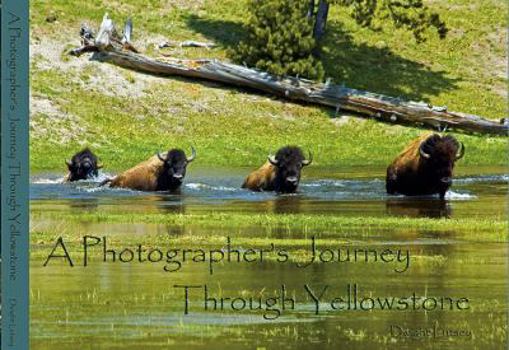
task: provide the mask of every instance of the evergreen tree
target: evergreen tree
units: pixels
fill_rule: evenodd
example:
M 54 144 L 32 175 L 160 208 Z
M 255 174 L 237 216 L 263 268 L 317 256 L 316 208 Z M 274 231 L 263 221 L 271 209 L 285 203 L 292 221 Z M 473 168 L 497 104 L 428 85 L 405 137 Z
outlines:
M 404 28 L 413 32 L 416 41 L 420 42 L 425 41 L 425 31 L 429 28 L 435 28 L 440 38 L 444 38 L 447 33 L 447 27 L 437 14 L 432 12 L 423 4 L 422 0 L 272 0 L 250 0 L 249 7 L 250 16 L 246 27 L 248 34 L 247 39 L 241 43 L 234 51 L 234 58 L 239 61 L 277 75 L 286 75 L 301 76 L 314 79 L 321 79 L 323 75 L 323 67 L 317 55 L 319 42 L 325 32 L 327 19 L 330 5 L 342 6 L 350 9 L 351 16 L 362 26 L 373 27 L 374 19 L 391 20 L 397 28 Z
M 423 4 L 423 0 L 325 0 L 319 0 L 351 8 L 351 14 L 358 24 L 367 27 L 372 27 L 373 19 L 391 20 L 397 28 L 403 28 L 412 31 L 417 42 L 422 42 L 426 40 L 424 33 L 428 28 L 435 28 L 438 34 L 441 39 L 445 38 L 448 30 L 445 23 L 440 19 L 439 15 L 433 12 Z
M 312 53 L 316 45 L 313 35 L 313 21 L 307 16 L 308 10 L 308 1 L 296 0 L 252 0 L 249 5 L 250 16 L 247 27 L 248 38 L 237 47 L 235 54 L 236 59 L 249 65 L 278 75 L 301 76 L 320 80 L 323 76 L 323 68 L 321 63 Z

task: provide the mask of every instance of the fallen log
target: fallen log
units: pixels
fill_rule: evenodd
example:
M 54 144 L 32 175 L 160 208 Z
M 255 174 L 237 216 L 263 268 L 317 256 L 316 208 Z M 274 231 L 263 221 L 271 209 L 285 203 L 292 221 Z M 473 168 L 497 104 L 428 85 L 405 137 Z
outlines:
M 174 75 L 223 83 L 229 85 L 261 91 L 287 99 L 335 108 L 336 113 L 340 110 L 348 111 L 366 117 L 393 124 L 409 125 L 442 131 L 446 129 L 465 132 L 492 135 L 508 135 L 509 125 L 503 122 L 497 122 L 474 115 L 449 111 L 447 107 L 433 106 L 423 102 L 406 101 L 401 99 L 350 88 L 329 83 L 320 83 L 296 77 L 278 77 L 259 70 L 211 59 L 191 60 L 168 58 L 155 59 L 139 54 L 131 43 L 132 22 L 128 19 L 122 36 L 118 35 L 112 20 L 105 14 L 96 38 L 86 25 L 81 28 L 82 47 L 70 51 L 74 55 L 80 55 L 85 52 L 94 52 L 93 59 L 112 63 L 122 67 L 156 75 L 169 76 Z

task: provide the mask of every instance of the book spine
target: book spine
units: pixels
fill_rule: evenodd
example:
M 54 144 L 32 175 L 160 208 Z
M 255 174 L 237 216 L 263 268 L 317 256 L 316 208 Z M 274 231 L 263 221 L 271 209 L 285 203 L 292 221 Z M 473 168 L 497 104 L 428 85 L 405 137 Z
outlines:
M 2 0 L 0 7 L 1 15 L 0 44 L 0 76 L 1 98 L 0 109 L 1 121 L 0 172 L 1 246 L 1 350 L 20 350 L 29 348 L 29 275 L 28 271 L 29 261 L 29 220 L 28 197 L 29 165 L 28 149 L 29 109 L 29 20 L 28 0 Z

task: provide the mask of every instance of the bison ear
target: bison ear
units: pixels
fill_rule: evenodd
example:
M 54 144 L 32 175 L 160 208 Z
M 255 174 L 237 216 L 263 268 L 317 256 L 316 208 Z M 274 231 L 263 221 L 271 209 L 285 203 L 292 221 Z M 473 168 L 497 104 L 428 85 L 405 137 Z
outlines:
M 278 161 L 275 157 L 274 155 L 269 155 L 268 158 L 267 158 L 270 163 L 275 166 L 278 166 Z

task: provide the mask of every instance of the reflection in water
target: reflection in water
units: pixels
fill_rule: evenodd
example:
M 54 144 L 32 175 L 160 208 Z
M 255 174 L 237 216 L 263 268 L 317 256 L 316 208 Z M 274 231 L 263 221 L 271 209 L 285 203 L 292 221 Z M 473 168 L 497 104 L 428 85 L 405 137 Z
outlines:
M 31 283 L 38 292 L 34 293 L 31 300 L 32 340 L 41 349 L 67 348 L 65 342 L 86 339 L 105 346 L 110 338 L 115 345 L 122 344 L 125 349 L 138 349 L 148 342 L 163 349 L 170 341 L 179 344 L 179 349 L 205 348 L 209 349 L 238 348 L 237 340 L 245 344 L 248 349 L 256 348 L 260 337 L 280 349 L 316 349 L 317 344 L 336 349 L 338 344 L 351 348 L 366 350 L 385 348 L 389 326 L 393 324 L 416 328 L 433 325 L 435 321 L 452 328 L 468 328 L 476 333 L 475 339 L 452 339 L 453 348 L 475 348 L 480 345 L 496 344 L 504 339 L 503 327 L 507 318 L 505 309 L 499 302 L 506 300 L 506 270 L 503 263 L 507 257 L 507 248 L 502 244 L 471 243 L 465 244 L 420 244 L 416 241 L 400 245 L 412 251 L 413 262 L 408 273 L 398 274 L 378 263 L 312 265 L 306 269 L 299 269 L 293 264 L 279 264 L 272 261 L 262 264 L 226 264 L 218 268 L 214 277 L 209 275 L 206 266 L 195 264 L 186 265 L 181 273 L 165 273 L 149 264 L 139 264 L 127 267 L 119 264 L 97 264 L 91 269 L 83 269 L 78 273 L 71 268 L 56 264 L 44 268 L 38 263 L 33 265 Z M 324 303 L 320 308 L 329 310 L 318 316 L 314 314 L 314 305 L 303 287 L 304 282 L 318 292 L 327 285 L 321 300 L 329 301 L 337 297 L 344 297 L 346 285 L 354 283 L 358 285 L 362 296 L 398 297 L 407 296 L 414 292 L 419 296 L 469 298 L 476 313 L 474 318 L 471 312 L 424 312 L 333 310 Z M 190 315 L 184 316 L 183 290 L 174 289 L 173 285 L 208 285 L 211 295 L 227 297 L 271 296 L 280 289 L 282 282 L 296 302 L 296 310 L 287 311 L 274 322 L 263 321 L 262 312 L 203 311 L 201 293 L 190 291 Z M 415 339 L 392 340 L 390 350 L 398 343 L 403 348 L 416 348 Z M 436 342 L 420 338 L 417 349 L 433 349 Z M 62 300 L 72 304 L 72 312 L 65 313 L 62 308 Z M 483 333 L 484 326 L 497 327 L 497 332 L 490 328 Z M 204 344 L 197 343 L 196 339 L 202 339 Z
M 303 202 L 302 198 L 297 195 L 289 194 L 291 195 L 278 195 L 273 199 L 267 202 L 267 211 L 271 213 L 280 214 L 292 214 L 301 212 L 301 207 Z
M 182 214 L 186 213 L 185 209 L 186 205 L 185 206 L 185 201 L 182 200 L 182 194 L 178 194 L 166 195 L 158 194 L 151 197 L 153 198 L 154 204 L 159 211 L 163 213 Z
M 444 340 L 444 349 L 494 348 L 506 340 L 507 248 L 505 244 L 455 240 L 458 230 L 397 232 L 389 228 L 375 236 L 362 225 L 347 227 L 348 235 L 344 244 L 352 248 L 367 248 L 381 251 L 388 248 L 410 250 L 411 261 L 408 272 L 396 273 L 385 265 L 374 263 L 311 264 L 307 269 L 297 268 L 294 263 L 280 263 L 270 260 L 255 264 L 219 264 L 212 277 L 205 263 L 187 263 L 179 273 L 168 273 L 150 264 L 109 264 L 93 259 L 90 268 L 55 263 L 42 267 L 47 242 L 37 243 L 37 234 L 45 231 L 70 234 L 77 237 L 87 234 L 113 237 L 112 243 L 120 247 L 130 246 L 129 242 L 139 242 L 151 247 L 180 248 L 167 245 L 166 238 L 224 237 L 225 233 L 193 224 L 191 214 L 218 212 L 246 212 L 327 214 L 363 217 L 375 216 L 446 217 L 499 217 L 505 214 L 507 183 L 499 176 L 469 177 L 456 182 L 445 202 L 432 197 L 422 198 L 389 197 L 385 194 L 383 180 L 353 175 L 352 179 L 328 179 L 322 174 L 304 180 L 299 194 L 278 196 L 271 193 L 253 193 L 238 188 L 245 173 L 228 172 L 192 175 L 180 195 L 97 188 L 95 183 L 81 182 L 72 185 L 35 179 L 31 185 L 32 240 L 31 275 L 31 349 L 41 350 L 91 348 L 120 348 L 124 350 L 165 349 L 177 344 L 179 349 L 237 349 L 241 348 L 314 349 L 336 349 L 341 346 L 348 349 L 436 349 L 437 341 L 432 339 L 394 339 L 389 336 L 389 327 L 395 324 L 416 329 L 438 323 L 454 329 L 465 328 L 475 331 L 475 338 Z M 318 316 L 314 312 L 313 302 L 302 286 L 307 283 L 317 291 L 329 286 L 323 295 L 324 302 L 344 296 L 345 285 L 358 283 L 365 296 L 400 297 L 413 292 L 420 296 L 468 297 L 472 300 L 473 312 L 405 312 L 344 310 L 328 311 Z M 199 310 L 204 301 L 195 293 L 190 293 L 191 313 L 184 316 L 182 291 L 172 287 L 179 284 L 196 285 L 207 284 L 214 295 L 231 296 L 270 296 L 284 284 L 291 295 L 298 300 L 297 308 L 274 321 L 266 322 L 258 312 L 237 313 Z M 141 223 L 79 222 L 70 228 L 63 222 L 43 216 L 46 211 L 80 213 L 88 211 L 98 211 L 128 216 L 132 212 L 189 215 L 191 222 L 178 225 Z M 255 228 L 231 233 L 233 237 L 246 237 L 263 240 L 268 238 L 281 245 L 288 244 L 296 255 L 309 249 L 309 232 L 302 230 L 288 235 L 287 228 L 278 226 L 268 231 Z M 336 246 L 327 239 L 339 239 L 329 232 L 316 232 L 323 248 Z M 155 241 L 145 238 L 154 233 L 161 239 Z
M 181 236 L 183 236 L 185 233 L 185 227 L 182 225 L 163 225 L 165 230 L 165 232 L 168 236 L 170 238 L 175 238 Z
M 401 198 L 396 199 L 390 199 L 386 200 L 386 204 L 387 214 L 393 216 L 416 217 L 441 218 L 449 218 L 452 214 L 451 204 L 447 200 L 433 199 L 423 199 Z
M 90 199 L 86 199 L 74 201 L 69 201 L 69 209 L 74 211 L 74 210 L 78 211 L 82 210 L 84 211 L 91 212 L 96 211 L 99 205 L 99 200 L 96 198 L 88 198 Z

